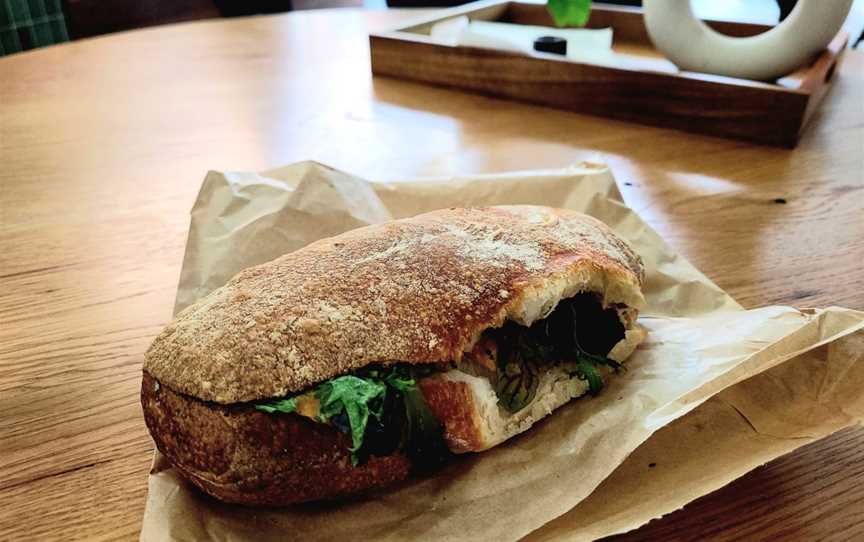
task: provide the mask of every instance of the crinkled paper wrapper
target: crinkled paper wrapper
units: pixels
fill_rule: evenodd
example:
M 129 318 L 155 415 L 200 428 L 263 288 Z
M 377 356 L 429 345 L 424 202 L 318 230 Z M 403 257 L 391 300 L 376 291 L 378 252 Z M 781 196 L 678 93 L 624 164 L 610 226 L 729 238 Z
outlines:
M 304 505 L 281 509 L 255 509 L 216 503 L 183 481 L 158 452 L 152 470 L 141 536 L 142 540 L 384 540 L 433 539 L 458 541 L 589 540 L 634 529 L 726 484 L 763 463 L 864 419 L 864 313 L 840 308 L 801 311 L 780 305 L 747 311 L 667 245 L 637 214 L 625 206 L 609 169 L 589 162 L 562 170 L 535 171 L 402 182 L 370 182 L 308 161 L 261 174 L 209 172 L 195 204 L 176 303 L 177 311 L 224 283 L 239 270 L 347 230 L 444 207 L 526 203 L 568 208 L 588 213 L 605 222 L 633 245 L 646 262 L 648 308 L 639 319 L 650 335 L 600 395 L 572 401 L 525 433 L 488 452 L 461 456 L 437 475 L 413 479 L 389 490 L 337 503 Z

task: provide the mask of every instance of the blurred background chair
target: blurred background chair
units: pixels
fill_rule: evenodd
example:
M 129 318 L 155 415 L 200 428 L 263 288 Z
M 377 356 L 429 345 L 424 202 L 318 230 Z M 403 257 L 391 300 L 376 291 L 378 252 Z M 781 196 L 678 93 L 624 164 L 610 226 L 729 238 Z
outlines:
M 221 15 L 215 0 L 62 0 L 71 39 L 79 39 L 119 31 L 164 24 L 216 17 Z M 290 0 L 284 0 L 281 4 L 286 4 L 290 10 Z
M 69 36 L 60 0 L 4 0 L 0 5 L 0 56 L 34 48 L 65 42 L 69 40 Z

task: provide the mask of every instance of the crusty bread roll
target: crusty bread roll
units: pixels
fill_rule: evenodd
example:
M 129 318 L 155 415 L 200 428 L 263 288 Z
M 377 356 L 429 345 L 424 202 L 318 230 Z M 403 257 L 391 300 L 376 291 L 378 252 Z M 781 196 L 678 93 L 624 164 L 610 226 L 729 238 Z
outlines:
M 441 210 L 404 220 L 366 227 L 315 243 L 263 265 L 250 268 L 181 313 L 157 337 L 145 356 L 142 397 L 145 419 L 157 445 L 178 471 L 206 492 L 228 502 L 271 505 L 330 498 L 384 485 L 406 477 L 415 465 L 401 450 L 352 466 L 349 436 L 330 426 L 295 414 L 269 414 L 255 409 L 254 402 L 301 393 L 319 383 L 375 365 L 408 364 L 440 369 L 417 382 L 430 410 L 440 420 L 447 445 L 455 453 L 486 450 L 523 431 L 561 405 L 587 391 L 588 383 L 556 365 L 544 366 L 533 400 L 515 413 L 501 407 L 479 351 L 496 329 L 541 323 L 565 301 L 577 310 L 597 353 L 622 362 L 644 337 L 635 320 L 644 301 L 641 291 L 644 275 L 640 258 L 602 222 L 572 211 L 529 206 Z

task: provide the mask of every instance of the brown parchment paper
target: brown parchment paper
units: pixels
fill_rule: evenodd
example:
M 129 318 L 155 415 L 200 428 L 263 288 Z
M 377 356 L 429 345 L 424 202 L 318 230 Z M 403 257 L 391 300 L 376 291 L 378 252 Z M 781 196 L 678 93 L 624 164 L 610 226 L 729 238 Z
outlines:
M 576 209 L 603 220 L 633 244 L 646 262 L 648 307 L 640 321 L 649 331 L 648 339 L 598 397 L 575 400 L 524 434 L 486 453 L 463 456 L 434 476 L 410 480 L 390 490 L 337 503 L 304 505 L 286 509 L 253 509 L 217 503 L 186 485 L 158 452 L 153 464 L 141 540 L 400 540 L 411 539 L 478 540 L 588 540 L 633 529 L 723 485 L 766 461 L 864 419 L 864 313 L 838 308 L 801 311 L 788 307 L 769 307 L 746 311 L 677 253 L 624 204 L 610 172 L 603 164 L 585 163 L 565 169 L 399 182 L 369 182 L 309 161 L 264 173 L 208 173 L 194 207 L 175 311 L 222 284 L 241 269 L 351 228 L 449 206 L 531 203 Z

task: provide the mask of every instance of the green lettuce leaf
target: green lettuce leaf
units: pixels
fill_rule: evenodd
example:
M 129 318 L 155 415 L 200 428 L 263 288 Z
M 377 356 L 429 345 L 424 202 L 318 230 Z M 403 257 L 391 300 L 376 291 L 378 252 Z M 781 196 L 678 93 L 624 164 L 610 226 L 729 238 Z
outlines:
M 363 444 L 363 439 L 370 414 L 380 419 L 382 413 L 383 399 L 386 392 L 385 384 L 379 381 L 349 375 L 336 378 L 321 384 L 316 390 L 316 396 L 320 402 L 319 421 L 327 423 L 332 418 L 344 412 L 348 419 L 350 426 L 352 441 L 351 452 L 357 452 Z
M 585 25 L 589 19 L 591 8 L 591 0 L 547 0 L 547 9 L 552 16 L 556 25 L 560 27 L 567 26 L 574 26 L 581 27 Z
M 432 413 L 416 383 L 416 378 L 430 374 L 435 369 L 419 367 L 393 366 L 388 368 L 372 368 L 355 375 L 341 376 L 320 384 L 312 390 L 320 404 L 317 421 L 330 424 L 342 431 L 351 434 L 352 444 L 350 448 L 352 463 L 355 467 L 366 459 L 375 446 L 363 448 L 371 418 L 375 420 L 373 439 L 383 425 L 402 434 L 412 457 L 423 457 L 426 464 L 433 466 L 439 463 L 449 452 L 443 439 L 443 427 Z M 290 397 L 256 404 L 254 408 L 270 413 L 292 413 L 296 411 L 296 397 Z M 394 416 L 392 409 L 394 404 L 405 409 L 403 418 L 401 412 Z M 404 426 L 392 427 L 395 419 L 404 420 Z M 384 412 L 385 407 L 391 409 L 391 413 Z

